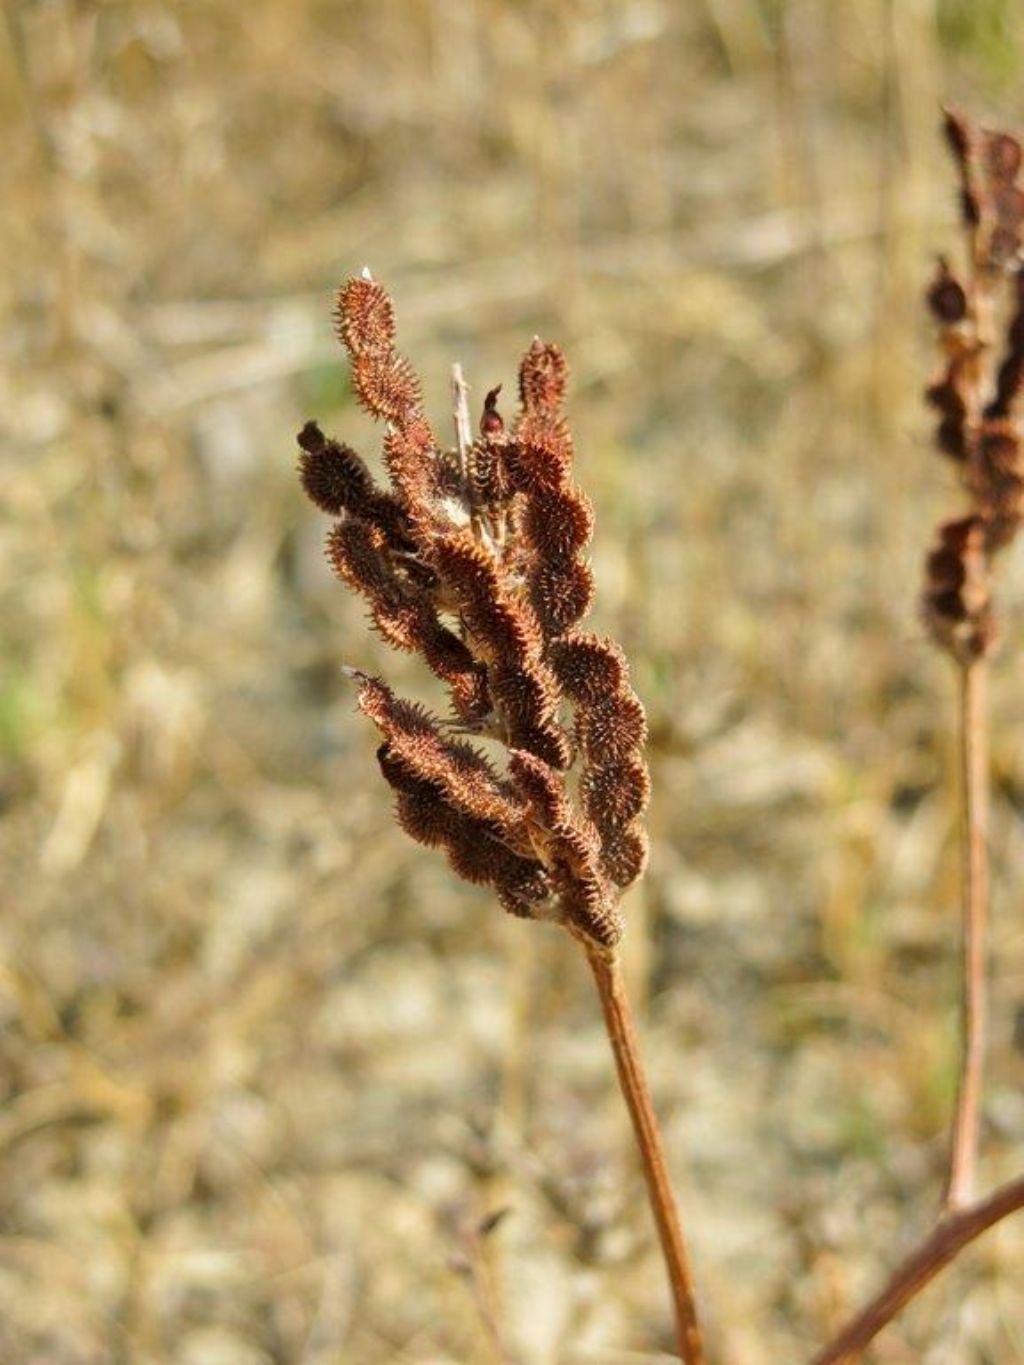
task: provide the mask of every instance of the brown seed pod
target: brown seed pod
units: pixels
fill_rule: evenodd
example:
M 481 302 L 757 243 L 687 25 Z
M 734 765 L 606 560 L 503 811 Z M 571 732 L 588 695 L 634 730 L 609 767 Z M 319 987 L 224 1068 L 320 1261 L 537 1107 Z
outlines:
M 594 514 L 589 498 L 578 489 L 562 487 L 557 490 L 537 492 L 525 500 L 520 523 L 522 533 L 537 556 L 546 560 L 563 562 L 572 559 L 587 545 L 593 532 Z
M 987 526 L 984 518 L 973 515 L 940 526 L 938 544 L 928 555 L 923 610 L 924 620 L 935 642 L 961 664 L 970 663 L 990 652 L 995 642 L 996 630 L 992 606 L 991 582 L 986 552 Z
M 543 343 L 539 337 L 535 337 L 521 362 L 519 374 L 519 390 L 521 404 L 525 410 L 537 409 L 552 411 L 558 409 L 564 401 L 568 378 L 568 367 L 561 349 L 553 343 Z
M 543 563 L 532 576 L 530 599 L 535 615 L 546 637 L 554 638 L 578 623 L 589 611 L 594 596 L 594 580 L 592 570 L 586 562 L 571 561 L 565 564 Z
M 628 673 L 625 657 L 620 647 L 608 638 L 582 632 L 572 632 L 553 642 L 549 654 L 549 660 L 567 698 L 574 703 L 592 704 L 609 694 L 616 692 L 626 685 Z
M 352 366 L 353 387 L 361 404 L 373 417 L 390 421 L 402 428 L 420 415 L 422 393 L 419 379 L 406 359 L 391 353 L 365 352 L 354 356 Z
M 649 774 L 643 760 L 633 755 L 628 755 L 615 761 L 589 767 L 584 771 L 580 788 L 582 805 L 586 813 L 602 836 L 616 833 L 632 824 L 646 807 L 650 792 Z
M 506 457 L 509 479 L 513 490 L 530 495 L 541 492 L 556 492 L 564 486 L 571 476 L 573 453 L 571 437 L 563 420 L 550 418 L 546 413 L 526 412 L 518 423 Z
M 345 511 L 379 528 L 394 548 L 409 550 L 414 549 L 408 517 L 395 497 L 377 488 L 364 462 L 350 447 L 324 437 L 317 424 L 311 421 L 306 423 L 298 437 L 300 449 L 299 470 L 303 489 L 314 504 L 329 515 L 339 516 Z
M 396 332 L 393 301 L 381 285 L 366 274 L 351 278 L 338 291 L 336 299 L 335 320 L 337 335 L 352 356 L 372 353 L 385 354 L 392 350 Z
M 967 313 L 967 297 L 965 288 L 952 272 L 945 258 L 939 258 L 935 274 L 927 292 L 928 304 L 937 321 L 944 326 L 955 326 L 963 321 Z
M 522 808 L 510 787 L 500 782 L 488 760 L 468 743 L 442 735 L 436 720 L 422 708 L 398 698 L 377 678 L 361 677 L 359 688 L 359 707 L 377 726 L 386 743 L 388 763 L 411 779 L 428 783 L 438 791 L 453 810 L 492 829 L 495 834 L 514 843 L 522 818 Z
M 647 835 L 637 822 L 610 835 L 604 841 L 602 849 L 602 865 L 608 878 L 620 888 L 626 888 L 639 878 L 646 868 L 649 854 L 649 845 Z

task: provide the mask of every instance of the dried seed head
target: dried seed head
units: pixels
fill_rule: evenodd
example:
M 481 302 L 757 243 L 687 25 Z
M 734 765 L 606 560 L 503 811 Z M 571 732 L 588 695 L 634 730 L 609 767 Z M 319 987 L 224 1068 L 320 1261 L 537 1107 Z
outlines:
M 625 660 L 615 643 L 573 630 L 593 599 L 593 576 L 585 555 L 593 529 L 593 508 L 572 478 L 573 442 L 562 411 L 568 371 L 559 347 L 535 339 L 519 368 L 520 409 L 509 431 L 498 410 L 499 385 L 485 395 L 479 437 L 461 459 L 439 449 L 423 410 L 420 382 L 408 362 L 395 351 L 395 313 L 387 292 L 367 275 L 350 281 L 338 292 L 337 333 L 351 356 L 353 386 L 362 405 L 387 424 L 383 452 L 391 488 L 378 490 L 361 458 L 308 422 L 299 437 L 301 482 L 316 506 L 339 519 L 328 535 L 328 556 L 339 578 L 366 599 L 373 627 L 390 646 L 419 655 L 445 686 L 460 730 L 485 734 L 505 747 L 507 773 L 424 708 L 400 699 L 381 680 L 357 673 L 359 707 L 380 731 L 379 767 L 394 794 L 397 823 L 417 842 L 443 851 L 459 877 L 490 886 L 511 913 L 560 921 L 581 937 L 608 947 L 621 936 L 618 891 L 641 874 L 648 846 L 640 821 L 650 785 L 641 751 L 647 734 L 643 709 L 628 683 Z M 565 775 L 577 763 L 574 801 Z
M 961 182 L 970 279 L 964 284 L 941 258 L 927 294 L 930 310 L 939 324 L 945 359 L 944 372 L 926 391 L 926 402 L 940 414 L 935 435 L 938 450 L 956 461 L 970 504 L 969 514 L 940 526 L 938 544 L 927 556 L 922 612 L 934 640 L 964 666 L 992 651 L 997 637 L 992 591 L 992 558 L 1016 536 L 1024 519 L 1024 467 L 1019 408 L 1024 385 L 1024 269 L 1019 262 L 1024 221 L 1024 192 L 1017 182 L 1023 161 L 1020 142 L 1008 133 L 976 130 L 962 114 L 947 110 L 944 127 Z M 994 355 L 987 320 L 1003 311 L 1010 317 L 1001 354 Z

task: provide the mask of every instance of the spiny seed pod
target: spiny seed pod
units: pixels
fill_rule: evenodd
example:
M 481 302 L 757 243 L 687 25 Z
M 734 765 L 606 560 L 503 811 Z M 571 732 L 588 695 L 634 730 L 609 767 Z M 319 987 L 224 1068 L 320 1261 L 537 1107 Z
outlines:
M 302 451 L 300 458 L 300 477 L 304 491 L 320 510 L 336 517 L 346 512 L 378 528 L 394 549 L 413 549 L 407 516 L 394 496 L 376 489 L 365 463 L 350 447 L 325 438 L 315 422 L 309 421 L 299 434 L 298 441 Z
M 446 688 L 456 728 L 496 739 L 508 758 L 505 772 L 426 708 L 399 699 L 381 679 L 355 672 L 359 706 L 380 732 L 379 767 L 395 798 L 396 820 L 414 840 L 444 852 L 457 876 L 492 888 L 502 905 L 515 915 L 556 920 L 593 946 L 612 948 L 622 933 L 619 891 L 642 873 L 648 846 L 641 822 L 649 791 L 644 710 L 629 684 L 625 657 L 612 641 L 577 630 L 593 599 L 593 575 L 585 555 L 595 522 L 590 502 L 573 481 L 573 441 L 562 411 L 569 371 L 560 348 L 535 338 L 519 366 L 520 410 L 508 429 L 497 407 L 500 385 L 486 392 L 478 439 L 471 444 L 460 418 L 458 451 L 440 449 L 424 412 L 419 378 L 395 348 L 395 309 L 385 290 L 366 273 L 345 283 L 338 295 L 337 332 L 351 359 L 353 386 L 362 405 L 385 425 L 384 460 L 391 487 L 379 489 L 361 457 L 308 422 L 299 435 L 301 484 L 318 508 L 337 519 L 328 536 L 328 558 L 340 579 L 366 599 L 373 628 L 389 646 L 419 655 Z M 954 401 L 943 399 L 942 413 L 957 419 Z

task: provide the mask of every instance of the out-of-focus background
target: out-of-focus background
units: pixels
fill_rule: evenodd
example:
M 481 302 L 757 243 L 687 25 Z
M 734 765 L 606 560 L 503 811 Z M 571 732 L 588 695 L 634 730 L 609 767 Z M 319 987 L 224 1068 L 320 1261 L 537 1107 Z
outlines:
M 332 286 L 367 262 L 397 297 L 402 337 L 446 426 L 448 363 L 462 360 L 476 396 L 504 381 L 534 331 L 562 341 L 571 357 L 580 478 L 597 504 L 595 625 L 624 641 L 652 721 L 652 869 L 629 899 L 629 964 L 718 1358 L 743 1365 L 804 1359 L 934 1216 L 956 1065 L 956 833 L 950 786 L 954 678 L 926 644 L 915 613 L 920 559 L 936 520 L 960 505 L 918 400 L 935 361 L 919 295 L 936 250 L 954 245 L 952 181 L 937 131 L 942 99 L 1009 127 L 1024 125 L 1024 15 L 1015 0 L 577 0 L 50 2 L 6 0 L 0 66 L 2 228 L 0 654 L 0 1359 L 13 1365 L 497 1365 L 651 1362 L 672 1344 L 663 1279 L 588 981 L 564 935 L 511 920 L 398 834 L 341 663 L 376 669 L 423 696 L 410 661 L 388 656 L 321 559 L 322 522 L 296 490 L 294 433 L 308 415 L 372 453 L 379 434 L 353 405 L 330 323 Z M 983 1174 L 993 1182 L 1024 1159 L 1024 948 L 1018 879 L 1024 847 L 1024 716 L 1020 694 L 1024 575 L 1017 555 L 1001 576 L 1007 643 L 994 680 L 994 999 Z M 878 1363 L 1024 1361 L 1024 1226 L 1004 1225 L 931 1290 L 876 1347 Z

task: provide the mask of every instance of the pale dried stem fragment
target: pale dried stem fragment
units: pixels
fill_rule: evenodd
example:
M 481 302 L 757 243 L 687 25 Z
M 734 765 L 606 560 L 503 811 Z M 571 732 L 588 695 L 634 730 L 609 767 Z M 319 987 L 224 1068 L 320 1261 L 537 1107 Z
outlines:
M 474 497 L 473 482 L 470 469 L 470 454 L 473 443 L 472 430 L 468 404 L 468 386 L 465 380 L 461 364 L 455 361 L 451 367 L 452 414 L 460 479 L 469 507 L 471 527 L 476 538 L 480 539 L 480 528 Z

